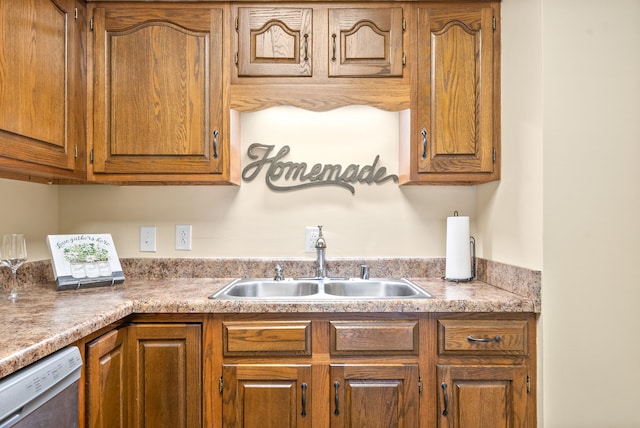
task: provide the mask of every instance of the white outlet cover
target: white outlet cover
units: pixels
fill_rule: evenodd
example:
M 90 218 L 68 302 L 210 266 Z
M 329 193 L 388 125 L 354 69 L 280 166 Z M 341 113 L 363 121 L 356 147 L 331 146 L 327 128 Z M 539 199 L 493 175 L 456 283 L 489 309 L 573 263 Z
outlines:
M 305 228 L 305 252 L 309 252 L 312 253 L 316 251 L 315 246 L 319 233 L 319 228 L 315 226 L 308 227 Z
M 188 251 L 192 250 L 192 225 L 176 225 L 175 248 L 177 250 Z

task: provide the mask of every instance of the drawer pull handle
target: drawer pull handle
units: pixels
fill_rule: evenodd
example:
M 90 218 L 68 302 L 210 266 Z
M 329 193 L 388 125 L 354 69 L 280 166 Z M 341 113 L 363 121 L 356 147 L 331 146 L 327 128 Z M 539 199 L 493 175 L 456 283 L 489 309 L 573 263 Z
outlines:
M 309 38 L 308 34 L 304 34 L 304 60 L 306 63 L 309 59 L 308 54 L 308 38 Z
M 339 415 L 339 391 L 340 383 L 336 381 L 335 383 L 334 381 L 335 395 L 335 406 L 334 415 Z
M 447 416 L 448 414 L 448 403 L 447 385 L 444 381 L 441 385 L 443 392 L 444 404 L 444 408 L 442 414 L 443 416 Z
M 336 38 L 337 38 L 336 34 L 332 34 L 332 56 L 331 61 L 335 62 L 337 60 L 336 53 L 337 49 L 336 44 Z
M 307 385 L 308 384 L 304 383 L 301 385 L 302 393 L 302 398 L 301 403 L 302 407 L 301 416 L 303 416 L 303 417 L 307 415 L 306 410 L 306 397 Z
M 466 337 L 469 342 L 476 342 L 489 343 L 493 342 L 497 343 L 502 341 L 502 337 L 498 335 L 492 338 L 476 338 L 470 335 L 470 336 Z
M 217 149 L 218 143 L 218 138 L 219 132 L 218 130 L 214 130 L 213 133 L 213 156 L 216 160 L 218 157 L 218 153 Z
M 423 150 L 422 157 L 424 160 L 427 156 L 427 133 L 426 129 L 423 129 L 421 132 L 423 144 Z

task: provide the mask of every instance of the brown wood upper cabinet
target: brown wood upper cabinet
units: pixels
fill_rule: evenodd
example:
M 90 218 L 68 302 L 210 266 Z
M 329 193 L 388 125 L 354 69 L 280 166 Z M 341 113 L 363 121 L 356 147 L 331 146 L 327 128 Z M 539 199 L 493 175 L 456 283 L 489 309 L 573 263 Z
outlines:
M 85 100 L 84 81 L 83 39 L 85 7 L 74 0 L 36 0 L 27 2 L 14 2 L 4 1 L 0 5 L 0 176 L 38 181 L 50 181 L 53 177 L 84 178 L 84 163 L 76 160 L 84 153 L 85 141 L 84 104 Z
M 401 183 L 475 184 L 500 179 L 499 157 L 500 147 L 499 92 L 499 5 L 495 3 L 438 6 L 417 9 L 417 81 L 412 102 L 410 136 L 401 145 Z
M 223 9 L 184 5 L 168 7 L 160 5 L 129 4 L 93 8 L 93 91 L 92 180 L 111 182 L 222 182 L 235 180 L 231 169 L 230 115 L 223 85 Z
M 260 76 L 312 76 L 312 22 L 313 12 L 311 8 L 291 8 L 287 7 L 269 8 L 255 8 L 239 7 L 238 11 L 237 24 L 238 41 L 237 52 L 237 61 L 238 75 L 243 77 Z
M 328 77 L 403 77 L 403 33 L 404 27 L 402 7 L 330 7 L 311 4 L 307 7 L 295 8 L 286 6 L 270 7 L 238 7 L 236 20 L 237 42 L 236 64 L 238 77 L 308 77 L 321 82 Z
M 402 7 L 385 8 L 367 8 L 329 9 L 328 13 L 329 39 L 329 76 L 333 77 L 348 76 L 386 77 L 401 77 L 403 73 L 403 34 L 404 24 Z

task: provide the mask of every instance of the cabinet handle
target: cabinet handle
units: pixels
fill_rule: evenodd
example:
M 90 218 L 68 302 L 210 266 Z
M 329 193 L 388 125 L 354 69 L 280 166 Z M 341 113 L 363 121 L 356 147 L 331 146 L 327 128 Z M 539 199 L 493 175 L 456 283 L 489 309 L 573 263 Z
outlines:
M 307 385 L 308 384 L 304 383 L 301 385 L 302 393 L 302 398 L 301 403 L 302 407 L 301 416 L 303 416 L 303 417 L 307 415 L 306 410 L 306 397 Z
M 339 391 L 340 383 L 336 381 L 335 383 L 334 381 L 335 395 L 335 406 L 334 415 L 339 415 Z
M 213 133 L 213 156 L 216 160 L 218 157 L 217 149 L 218 141 L 219 130 L 214 130 Z
M 444 403 L 444 408 L 442 414 L 443 416 L 447 416 L 448 414 L 448 403 L 447 385 L 444 381 L 441 385 L 443 391 Z
M 427 157 L 427 133 L 426 129 L 423 129 L 421 132 L 423 144 L 423 152 L 422 157 L 423 159 Z
M 332 56 L 331 60 L 335 62 L 336 60 L 336 37 L 337 37 L 335 33 L 331 35 L 332 39 Z
M 304 61 L 307 62 L 309 58 L 308 57 L 308 34 L 304 34 Z
M 494 342 L 499 343 L 502 339 L 502 337 L 498 335 L 492 338 L 477 338 L 472 336 L 468 336 L 467 339 L 470 342 L 476 342 L 489 343 Z

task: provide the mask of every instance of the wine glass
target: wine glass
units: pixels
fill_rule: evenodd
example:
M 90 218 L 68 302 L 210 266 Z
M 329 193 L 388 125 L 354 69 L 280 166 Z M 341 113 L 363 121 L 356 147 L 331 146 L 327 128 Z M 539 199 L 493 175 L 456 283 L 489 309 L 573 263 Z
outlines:
M 12 284 L 10 293 L 8 297 L 11 300 L 15 301 L 17 298 L 17 278 L 16 274 L 17 270 L 27 259 L 26 242 L 23 234 L 6 234 L 2 236 L 2 240 L 0 244 L 0 260 L 2 264 L 10 268 L 12 272 Z

